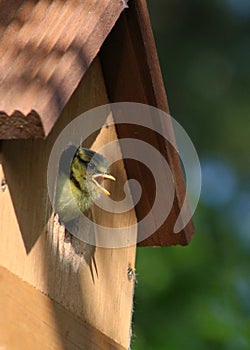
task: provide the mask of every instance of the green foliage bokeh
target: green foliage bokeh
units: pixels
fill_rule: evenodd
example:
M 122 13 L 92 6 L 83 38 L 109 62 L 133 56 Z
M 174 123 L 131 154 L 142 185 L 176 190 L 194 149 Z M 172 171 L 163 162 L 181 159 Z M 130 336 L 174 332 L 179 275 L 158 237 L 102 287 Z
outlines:
M 223 350 L 250 350 L 250 187 L 249 183 L 250 163 L 250 2 L 246 0 L 215 0 L 204 2 L 196 0 L 160 0 L 156 1 L 148 0 L 148 6 L 172 116 L 180 122 L 193 141 L 201 161 L 203 178 L 201 199 L 194 217 L 196 232 L 192 241 L 188 247 L 138 248 L 136 269 L 138 282 L 135 289 L 135 310 L 133 318 L 133 334 L 131 348 L 135 350 L 178 350 L 182 349 Z

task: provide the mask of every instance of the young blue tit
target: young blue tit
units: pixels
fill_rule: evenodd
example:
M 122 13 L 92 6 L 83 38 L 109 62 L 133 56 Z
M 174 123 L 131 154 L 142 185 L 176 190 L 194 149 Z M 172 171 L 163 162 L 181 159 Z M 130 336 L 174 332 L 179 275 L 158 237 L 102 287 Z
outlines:
M 90 209 L 96 199 L 100 197 L 101 193 L 107 195 L 111 195 L 104 186 L 104 180 L 107 179 L 114 181 L 116 180 L 111 174 L 110 176 L 107 160 L 100 154 L 80 146 L 75 153 L 70 168 L 70 175 L 67 175 L 63 170 L 63 166 L 59 166 L 59 174 L 57 183 L 57 187 L 55 205 L 55 210 L 58 214 L 61 222 L 66 224 L 78 218 L 82 212 Z

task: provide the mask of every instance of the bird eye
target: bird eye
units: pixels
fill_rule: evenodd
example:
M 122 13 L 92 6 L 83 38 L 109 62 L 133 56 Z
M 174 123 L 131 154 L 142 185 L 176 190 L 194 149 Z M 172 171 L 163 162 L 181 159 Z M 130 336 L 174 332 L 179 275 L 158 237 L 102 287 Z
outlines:
M 89 163 L 88 168 L 91 170 L 93 170 L 95 167 L 94 163 Z

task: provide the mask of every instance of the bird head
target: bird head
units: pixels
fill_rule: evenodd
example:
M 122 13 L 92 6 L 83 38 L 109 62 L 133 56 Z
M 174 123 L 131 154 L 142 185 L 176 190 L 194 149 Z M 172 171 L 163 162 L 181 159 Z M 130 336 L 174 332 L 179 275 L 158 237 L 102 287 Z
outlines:
M 115 178 L 109 173 L 109 169 L 107 161 L 102 155 L 91 150 L 84 148 L 80 146 L 77 150 L 72 162 L 71 169 L 71 179 L 76 182 L 80 189 L 86 192 L 90 192 L 93 197 L 99 197 L 100 193 L 103 193 L 107 195 L 110 195 L 109 191 L 104 187 L 104 179 L 115 181 Z

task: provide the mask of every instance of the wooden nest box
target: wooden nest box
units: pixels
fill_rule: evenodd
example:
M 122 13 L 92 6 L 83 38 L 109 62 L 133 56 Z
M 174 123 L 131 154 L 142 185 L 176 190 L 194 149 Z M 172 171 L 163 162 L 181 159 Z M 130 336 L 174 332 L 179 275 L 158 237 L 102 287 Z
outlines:
M 1 0 L 0 5 L 0 29 L 1 33 L 0 50 L 0 179 L 1 183 L 0 200 L 0 348 L 7 349 L 128 349 L 129 345 L 133 292 L 133 269 L 135 262 L 136 244 L 118 249 L 91 246 L 67 235 L 54 214 L 47 193 L 47 166 L 52 146 L 60 133 L 75 117 L 95 107 L 116 102 L 137 102 L 156 107 L 168 113 L 168 107 L 145 0 L 131 0 L 126 10 L 124 1 L 115 0 L 53 1 Z M 178 234 L 172 232 L 185 195 L 185 185 L 178 154 L 161 136 L 140 126 L 119 124 L 109 128 L 105 126 L 87 140 L 86 147 L 94 149 L 110 141 L 125 138 L 137 138 L 150 144 L 164 156 L 170 166 L 175 185 L 175 199 L 170 213 L 163 224 L 149 237 L 139 242 L 139 246 L 187 245 L 193 233 L 193 227 L 191 222 Z M 147 191 L 152 185 L 151 175 L 140 162 L 131 162 L 126 159 L 114 165 L 115 176 L 122 179 L 137 178 L 145 192 L 141 201 L 118 220 L 122 227 L 138 221 L 150 210 L 152 191 Z M 116 219 L 93 208 L 93 214 L 102 224 L 113 225 Z M 121 189 L 118 185 L 113 191 L 118 193 Z M 133 227 L 135 237 L 139 234 Z

